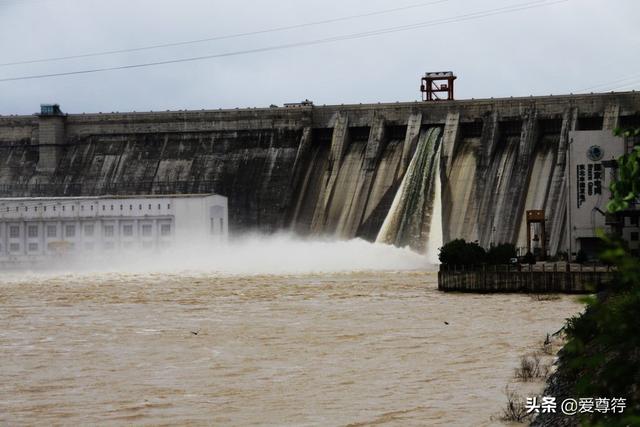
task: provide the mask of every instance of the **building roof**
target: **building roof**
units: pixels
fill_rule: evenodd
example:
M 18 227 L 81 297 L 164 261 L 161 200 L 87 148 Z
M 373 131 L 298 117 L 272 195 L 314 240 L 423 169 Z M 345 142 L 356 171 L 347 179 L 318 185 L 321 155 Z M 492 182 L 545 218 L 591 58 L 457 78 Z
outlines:
M 139 199 L 143 198 L 148 199 L 186 198 L 201 198 L 214 196 L 225 197 L 214 193 L 204 193 L 200 194 L 156 194 L 124 195 L 112 195 L 90 196 L 51 197 L 0 197 L 0 202 L 14 201 L 15 202 L 25 201 L 56 200 L 63 201 L 86 200 L 102 200 L 133 199 Z
M 439 72 L 429 72 L 425 73 L 425 77 L 437 78 L 442 77 L 455 77 L 452 71 L 443 71 Z

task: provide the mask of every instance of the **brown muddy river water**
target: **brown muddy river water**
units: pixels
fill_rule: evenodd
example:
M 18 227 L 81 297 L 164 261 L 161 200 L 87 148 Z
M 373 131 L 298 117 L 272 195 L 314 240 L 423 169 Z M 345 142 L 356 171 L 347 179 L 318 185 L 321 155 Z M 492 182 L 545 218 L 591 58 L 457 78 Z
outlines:
M 435 273 L 414 271 L 281 275 L 220 276 L 202 273 L 160 274 L 129 274 L 23 275 L 0 278 L 0 423 L 6 425 L 34 424 L 201 425 L 244 425 L 338 426 L 363 424 L 470 426 L 496 424 L 491 419 L 505 404 L 504 390 L 521 355 L 535 347 L 548 332 L 556 332 L 567 318 L 582 309 L 572 296 L 543 302 L 521 295 L 467 295 L 438 293 Z

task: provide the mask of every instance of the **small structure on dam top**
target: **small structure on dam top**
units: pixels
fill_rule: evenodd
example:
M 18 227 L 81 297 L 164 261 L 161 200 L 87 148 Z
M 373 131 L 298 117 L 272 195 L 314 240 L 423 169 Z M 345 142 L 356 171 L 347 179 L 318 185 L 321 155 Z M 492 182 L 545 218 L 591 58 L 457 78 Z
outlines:
M 87 254 L 98 252 L 112 253 L 117 251 L 162 250 L 176 243 L 180 244 L 216 242 L 225 241 L 228 233 L 227 198 L 217 195 L 204 195 L 128 196 L 29 198 L 0 198 L 0 261 L 6 261 L 31 259 L 35 260 L 62 253 Z
M 454 82 L 457 77 L 450 71 L 445 71 L 443 72 L 427 72 L 422 79 L 422 83 L 420 88 L 423 96 L 423 101 L 434 101 L 443 100 L 438 95 L 438 93 L 446 93 L 446 100 L 454 100 Z

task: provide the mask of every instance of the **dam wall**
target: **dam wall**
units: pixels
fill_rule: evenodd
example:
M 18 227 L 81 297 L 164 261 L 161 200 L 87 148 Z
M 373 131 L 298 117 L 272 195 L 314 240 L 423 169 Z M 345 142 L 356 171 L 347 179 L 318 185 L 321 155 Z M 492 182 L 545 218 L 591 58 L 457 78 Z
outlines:
M 530 209 L 545 209 L 550 251 L 555 252 L 565 247 L 567 153 L 569 131 L 611 129 L 617 126 L 640 125 L 640 94 L 633 92 L 622 93 L 385 104 L 315 106 L 306 104 L 253 109 L 16 116 L 0 116 L 0 196 L 39 196 L 192 193 L 214 192 L 228 197 L 231 232 L 291 230 L 302 235 L 329 235 L 344 238 L 361 237 L 372 241 L 383 238 L 392 243 L 422 250 L 428 237 L 433 201 L 433 179 L 440 179 L 442 198 L 442 233 L 445 242 L 458 237 L 484 244 L 511 242 L 523 247 L 526 237 L 523 213 Z M 393 214 L 399 238 L 379 236 L 399 191 L 410 191 Z M 401 185 L 412 162 L 414 171 L 413 185 Z

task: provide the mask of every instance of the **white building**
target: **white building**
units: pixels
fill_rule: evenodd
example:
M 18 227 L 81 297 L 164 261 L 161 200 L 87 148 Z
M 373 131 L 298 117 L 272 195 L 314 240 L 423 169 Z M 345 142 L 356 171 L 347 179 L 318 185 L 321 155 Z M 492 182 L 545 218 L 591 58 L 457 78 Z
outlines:
M 602 242 L 598 235 L 598 231 L 611 232 L 617 232 L 628 241 L 631 249 L 637 249 L 639 240 L 638 215 L 633 215 L 629 218 L 622 218 L 623 223 L 616 225 L 617 230 L 612 229 L 614 224 L 608 222 L 610 217 L 607 213 L 607 204 L 611 198 L 610 185 L 616 178 L 616 160 L 626 152 L 625 139 L 613 135 L 609 129 L 604 131 L 576 131 L 570 132 L 569 159 L 569 171 L 568 175 L 569 189 L 567 203 L 569 208 L 567 218 L 568 232 L 568 248 L 574 257 L 581 250 L 591 257 L 596 257 L 600 250 Z
M 95 251 L 146 250 L 164 249 L 175 243 L 201 243 L 226 240 L 228 233 L 228 218 L 227 199 L 222 196 L 210 194 L 206 195 L 172 195 L 29 198 L 0 198 L 0 259 L 32 257 L 36 258 L 62 252 L 83 253 Z

